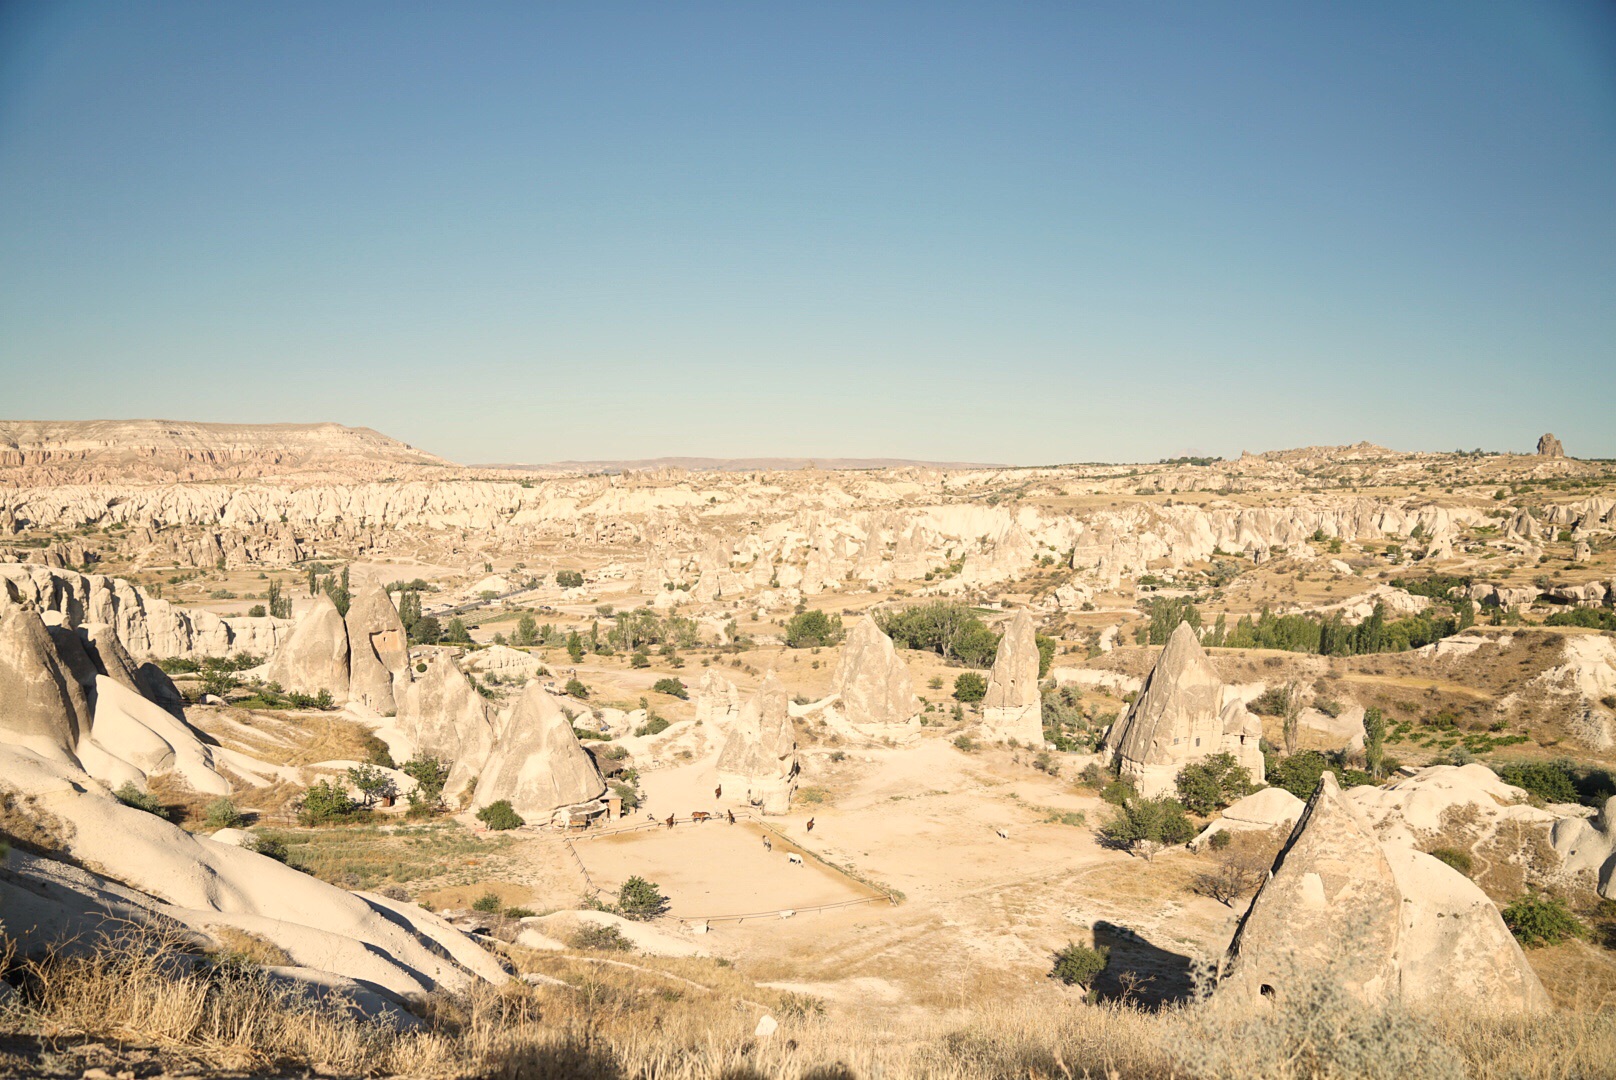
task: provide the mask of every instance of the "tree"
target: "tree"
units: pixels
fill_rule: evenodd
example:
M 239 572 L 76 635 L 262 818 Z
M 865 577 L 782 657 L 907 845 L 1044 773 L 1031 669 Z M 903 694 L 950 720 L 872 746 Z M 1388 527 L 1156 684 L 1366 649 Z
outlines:
M 556 573 L 556 584 L 563 589 L 570 588 L 578 588 L 584 586 L 584 578 L 581 572 L 574 570 L 561 570 Z
M 955 682 L 953 694 L 960 703 L 973 703 L 980 702 L 985 697 L 987 689 L 987 681 L 982 675 L 976 672 L 964 672 L 958 676 Z
M 443 631 L 442 640 L 453 643 L 471 643 L 472 639 L 464 622 L 460 617 L 456 616 L 451 618 L 448 624 Z
M 1105 947 L 1092 948 L 1070 943 L 1053 955 L 1054 963 L 1049 976 L 1067 986 L 1075 985 L 1087 990 L 1108 965 L 1109 949 Z
M 526 822 L 514 809 L 509 801 L 502 799 L 488 805 L 477 812 L 477 818 L 494 831 L 504 831 L 522 826 Z
M 1302 706 L 1300 687 L 1293 681 L 1284 686 L 1281 700 L 1282 732 L 1287 754 L 1294 755 L 1297 751 L 1299 740 L 1299 723 Z
M 589 698 L 589 691 L 586 685 L 576 678 L 570 678 L 565 686 L 565 692 L 576 699 L 583 700 Z
M 668 898 L 660 893 L 658 885 L 637 875 L 627 879 L 619 889 L 617 908 L 624 917 L 638 921 L 648 921 L 662 915 L 669 907 Z
M 1122 803 L 1100 830 L 1101 838 L 1112 846 L 1144 856 L 1149 862 L 1161 848 L 1185 843 L 1195 835 L 1195 828 L 1185 815 L 1184 807 L 1176 800 L 1168 797 L 1150 798 L 1135 797 Z
M 785 629 L 785 641 L 790 648 L 821 647 L 834 645 L 841 641 L 843 636 L 843 625 L 840 616 L 830 616 L 820 610 L 811 610 L 794 615 L 787 623 Z
M 957 659 L 972 667 L 985 667 L 993 663 L 1000 637 L 984 624 L 973 609 L 963 604 L 937 601 L 928 604 L 878 612 L 875 617 L 878 625 L 900 647 L 933 651 L 947 659 Z
M 1035 640 L 1039 655 L 1039 667 L 1038 676 L 1040 680 L 1047 677 L 1052 666 L 1058 644 L 1055 639 L 1041 634 L 1035 634 Z
M 408 795 L 411 812 L 417 814 L 431 814 L 439 812 L 442 805 L 441 797 L 450 773 L 450 766 L 448 762 L 430 755 L 424 755 L 405 762 L 399 770 L 416 782 L 416 786 Z
M 1365 758 L 1368 772 L 1377 780 L 1381 778 L 1384 759 L 1384 744 L 1386 732 L 1386 723 L 1382 711 L 1377 707 L 1371 707 L 1366 710 L 1363 722 L 1365 736 L 1364 743 Z
M 566 639 L 566 649 L 573 663 L 578 663 L 582 661 L 585 651 L 581 636 L 575 628 L 568 635 Z
M 1238 844 L 1231 839 L 1218 850 L 1214 869 L 1197 875 L 1192 883 L 1192 890 L 1232 907 L 1236 900 L 1260 887 L 1266 878 L 1272 859 L 1252 837 L 1242 837 Z M 1214 837 L 1231 838 L 1232 834 L 1219 831 Z
M 371 763 L 347 769 L 347 774 L 350 784 L 360 792 L 362 806 L 367 809 L 375 805 L 378 800 L 386 800 L 396 796 L 396 787 L 391 777 L 381 769 Z
M 1247 769 L 1238 763 L 1232 754 L 1224 752 L 1184 767 L 1175 779 L 1179 800 L 1189 812 L 1205 816 L 1222 809 L 1251 791 L 1251 780 Z
M 438 644 L 442 638 L 442 632 L 439 620 L 434 616 L 426 615 L 419 618 L 412 628 L 409 635 L 413 643 L 431 645 Z
M 673 696 L 682 700 L 688 700 L 688 689 L 679 679 L 670 677 L 658 680 L 652 687 L 653 691 Z
M 322 779 L 307 789 L 296 805 L 297 818 L 301 824 L 310 826 L 340 822 L 350 820 L 359 815 L 362 810 L 341 786 L 327 779 Z
M 268 614 L 272 617 L 283 619 L 288 619 L 292 617 L 292 602 L 290 597 L 284 596 L 281 584 L 278 579 L 270 579 L 266 598 L 267 602 Z
M 519 646 L 531 647 L 537 644 L 539 639 L 536 621 L 531 614 L 524 614 L 519 621 L 514 637 L 514 643 Z

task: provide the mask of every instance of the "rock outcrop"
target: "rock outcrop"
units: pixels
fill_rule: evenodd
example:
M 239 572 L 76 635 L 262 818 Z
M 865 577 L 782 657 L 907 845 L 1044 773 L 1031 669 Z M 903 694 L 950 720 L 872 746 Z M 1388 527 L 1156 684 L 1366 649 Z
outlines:
M 347 691 L 349 699 L 385 716 L 396 714 L 398 685 L 409 680 L 409 656 L 407 635 L 399 614 L 385 591 L 377 584 L 363 590 L 354 598 L 344 619 L 349 653 L 349 677 Z
M 1133 705 L 1107 736 L 1106 747 L 1115 756 L 1124 775 L 1133 777 L 1141 793 L 1148 795 L 1170 792 L 1182 766 L 1220 753 L 1229 752 L 1257 783 L 1264 779 L 1260 723 L 1219 678 L 1193 630 L 1186 621 L 1174 630 Z
M 592 758 L 582 747 L 573 730 L 571 720 L 558 701 L 536 681 L 527 686 L 499 732 L 497 743 L 478 779 L 472 807 L 479 809 L 504 798 L 530 824 L 544 824 L 577 808 L 596 809 L 606 786 Z
M 1556 821 L 1551 830 L 1551 843 L 1562 859 L 1566 872 L 1592 879 L 1600 896 L 1616 900 L 1616 797 L 1609 798 L 1592 820 L 1579 817 L 1564 818 Z
M 764 814 L 783 814 L 788 812 L 797 784 L 799 766 L 795 736 L 789 713 L 789 699 L 784 686 L 771 670 L 758 690 L 741 708 L 718 757 L 717 768 L 721 785 L 728 790 L 741 795 L 747 803 L 759 807 Z
M 81 735 L 89 732 L 92 716 L 91 702 L 83 684 L 60 654 L 49 629 L 33 609 L 18 609 L 0 619 L 0 739 L 20 744 L 56 759 L 75 750 Z
M 443 797 L 453 807 L 482 770 L 492 752 L 495 740 L 495 726 L 489 704 L 455 665 L 449 652 L 429 650 L 421 662 L 427 667 L 402 688 L 395 725 L 410 743 L 413 754 L 433 756 L 450 763 L 450 771 Z
M 338 703 L 347 699 L 350 681 L 350 655 L 346 622 L 330 598 L 322 593 L 313 607 L 297 624 L 290 636 L 266 665 L 266 678 L 281 685 L 287 691 L 314 695 L 326 690 Z
M 1538 440 L 1536 453 L 1540 456 L 1557 458 L 1566 456 L 1563 447 L 1556 436 L 1551 433 L 1546 433 Z
M 847 720 L 867 734 L 884 735 L 918 727 L 918 705 L 907 666 L 898 654 L 892 641 L 869 616 L 864 616 L 848 633 L 833 681 L 834 690 L 840 697 L 840 710 Z
M 986 738 L 998 741 L 1014 740 L 1024 746 L 1041 747 L 1044 741 L 1039 680 L 1040 657 L 1033 620 L 1029 612 L 1023 609 L 1014 616 L 1001 639 L 983 702 L 982 727 Z
M 1252 1007 L 1283 1000 L 1290 986 L 1309 978 L 1329 979 L 1365 1003 L 1460 1004 L 1508 1015 L 1549 1009 L 1547 995 L 1495 908 L 1480 889 L 1461 874 L 1432 857 L 1408 847 L 1382 845 L 1368 822 L 1342 793 L 1332 773 L 1326 773 L 1239 925 L 1226 958 L 1218 997 Z

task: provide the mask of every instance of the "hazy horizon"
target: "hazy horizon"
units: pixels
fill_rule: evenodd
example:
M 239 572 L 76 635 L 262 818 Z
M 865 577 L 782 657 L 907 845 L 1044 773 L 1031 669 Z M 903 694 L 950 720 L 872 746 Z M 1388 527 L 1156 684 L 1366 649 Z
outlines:
M 1109 9 L 1059 5 L 583 6 L 11 3 L 0 9 L 0 406 L 5 415 L 349 423 L 466 464 L 678 457 L 885 458 L 1030 464 L 1157 459 L 1369 441 L 1401 450 L 1527 450 L 1551 430 L 1574 456 L 1616 458 L 1616 8 L 1592 2 L 1330 6 L 1266 3 Z

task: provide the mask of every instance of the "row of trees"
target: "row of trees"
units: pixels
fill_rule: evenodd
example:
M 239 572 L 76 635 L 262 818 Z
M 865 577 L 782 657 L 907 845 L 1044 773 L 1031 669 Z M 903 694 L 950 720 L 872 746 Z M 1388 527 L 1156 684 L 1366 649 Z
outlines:
M 1447 605 L 1401 619 L 1388 619 L 1384 604 L 1378 602 L 1370 616 L 1357 625 L 1349 625 L 1339 611 L 1327 619 L 1315 614 L 1276 615 L 1266 607 L 1256 619 L 1242 615 L 1231 629 L 1221 614 L 1213 627 L 1202 634 L 1203 617 L 1189 598 L 1154 597 L 1143 605 L 1150 622 L 1140 627 L 1135 638 L 1142 644 L 1163 645 L 1180 622 L 1187 622 L 1200 634 L 1203 644 L 1211 647 L 1272 649 L 1295 652 L 1343 656 L 1405 651 L 1441 640 L 1475 624 L 1474 604 L 1467 598 L 1447 600 Z

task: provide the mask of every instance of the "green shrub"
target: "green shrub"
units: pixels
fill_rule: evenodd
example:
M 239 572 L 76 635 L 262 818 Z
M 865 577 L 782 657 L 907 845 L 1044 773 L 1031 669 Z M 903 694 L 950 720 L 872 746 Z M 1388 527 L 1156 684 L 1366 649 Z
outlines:
M 631 653 L 630 662 L 631 668 L 640 669 L 648 668 L 651 663 L 650 656 L 642 650 Z
M 589 690 L 580 680 L 575 677 L 569 679 L 565 686 L 565 691 L 568 695 L 580 700 L 588 699 L 589 695 Z
M 1515 762 L 1495 765 L 1493 770 L 1508 784 L 1519 787 L 1549 803 L 1574 803 L 1579 800 L 1572 770 L 1566 762 Z
M 617 904 L 619 912 L 626 918 L 645 922 L 655 918 L 667 911 L 669 905 L 667 897 L 661 894 L 657 885 L 636 875 L 626 880 L 620 887 Z
M 238 828 L 245 824 L 246 820 L 231 799 L 221 798 L 210 803 L 204 813 L 204 823 L 206 827 L 213 829 Z
M 142 791 L 131 781 L 127 781 L 114 792 L 116 799 L 123 805 L 152 814 L 165 820 L 169 820 L 169 814 L 154 796 Z
M 1175 779 L 1179 800 L 1189 812 L 1205 816 L 1222 809 L 1252 791 L 1251 777 L 1246 768 L 1238 763 L 1232 754 L 1224 752 L 1184 767 Z
M 569 938 L 568 943 L 573 949 L 601 951 L 633 951 L 633 943 L 625 937 L 617 926 L 586 922 L 579 926 Z
M 329 780 L 322 779 L 307 789 L 296 805 L 297 820 L 303 825 L 313 826 L 351 821 L 363 814 L 362 808 L 347 793 L 345 789 Z
M 620 798 L 622 808 L 626 813 L 638 808 L 640 804 L 639 792 L 629 784 L 614 780 L 610 782 L 611 791 Z
M 524 825 L 525 821 L 513 808 L 510 801 L 501 799 L 484 807 L 476 813 L 477 818 L 494 831 L 503 831 L 513 829 Z
M 416 782 L 417 787 L 408 793 L 410 813 L 417 816 L 436 813 L 442 808 L 442 793 L 450 774 L 450 762 L 430 755 L 424 755 L 404 762 L 399 769 Z
M 1161 797 L 1152 799 L 1132 798 L 1121 804 L 1100 830 L 1100 837 L 1111 846 L 1143 855 L 1148 859 L 1160 848 L 1182 844 L 1193 838 L 1196 830 L 1185 814 L 1184 807 L 1175 799 Z
M 679 679 L 670 677 L 658 680 L 652 687 L 653 691 L 669 695 L 682 700 L 688 700 L 688 688 Z
M 1054 964 L 1048 976 L 1068 986 L 1074 985 L 1087 989 L 1106 968 L 1109 957 L 1109 949 L 1104 947 L 1092 948 L 1071 943 L 1054 954 Z
M 505 909 L 502 914 L 509 919 L 516 920 L 533 917 L 537 914 L 533 909 L 519 906 L 514 906 Z
M 1447 847 L 1439 847 L 1431 850 L 1430 855 L 1453 868 L 1468 877 L 1471 873 L 1473 864 L 1472 856 L 1464 850 Z
M 1226 829 L 1215 833 L 1210 837 L 1208 842 L 1211 849 L 1215 852 L 1220 852 L 1230 847 L 1234 835 Z
M 843 625 L 840 616 L 831 616 L 820 610 L 810 610 L 794 615 L 787 623 L 785 629 L 785 640 L 788 647 L 797 648 L 832 646 L 840 642 L 844 636 Z
M 954 687 L 954 697 L 959 701 L 966 704 L 980 702 L 985 697 L 987 689 L 987 681 L 982 675 L 976 672 L 964 672 L 956 679 Z
M 1310 750 L 1291 755 L 1275 763 L 1269 771 L 1267 778 L 1269 784 L 1286 790 L 1304 800 L 1311 799 L 1322 775 L 1326 770 L 1334 773 L 1343 788 L 1377 783 L 1369 774 L 1360 770 L 1351 770 L 1332 765 L 1326 755 Z
M 955 747 L 963 752 L 969 753 L 973 751 L 976 747 L 974 740 L 969 736 L 965 734 L 960 734 L 952 741 Z
M 472 903 L 473 910 L 484 913 L 498 913 L 501 909 L 501 904 L 499 896 L 491 891 L 484 894 Z
M 645 736 L 658 734 L 670 727 L 670 722 L 659 715 L 653 713 L 648 716 L 646 723 L 640 726 L 635 732 L 636 736 Z
M 289 859 L 289 849 L 281 838 L 272 834 L 257 834 L 252 840 L 243 844 L 243 848 L 285 864 Z
M 1501 913 L 1504 922 L 1523 947 L 1531 948 L 1559 943 L 1573 937 L 1581 937 L 1586 929 L 1561 899 L 1534 894 L 1519 899 L 1504 908 Z
M 1138 795 L 1133 779 L 1127 777 L 1113 776 L 1108 779 L 1101 788 L 1099 794 L 1102 801 L 1113 805 L 1120 806 Z
M 584 586 L 584 578 L 581 572 L 574 570 L 558 570 L 555 576 L 556 584 L 562 588 L 578 588 Z

